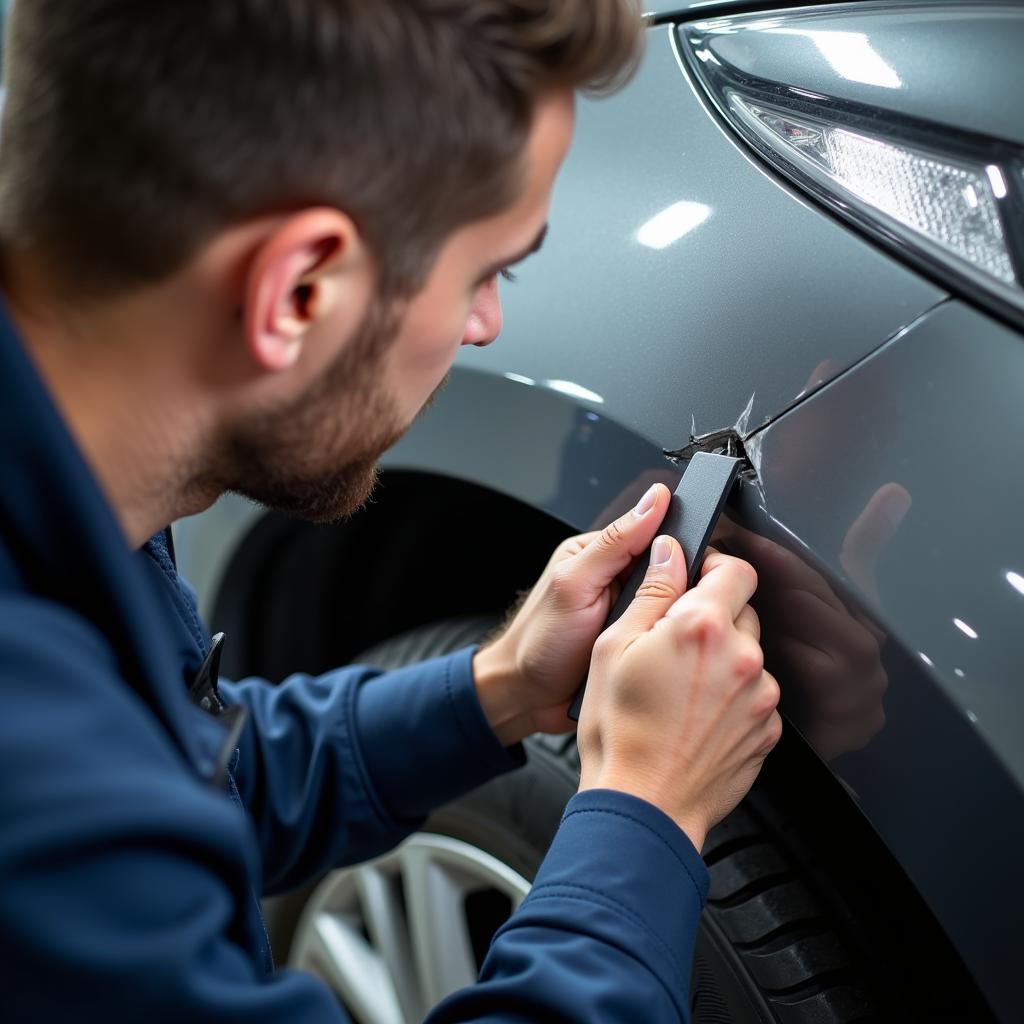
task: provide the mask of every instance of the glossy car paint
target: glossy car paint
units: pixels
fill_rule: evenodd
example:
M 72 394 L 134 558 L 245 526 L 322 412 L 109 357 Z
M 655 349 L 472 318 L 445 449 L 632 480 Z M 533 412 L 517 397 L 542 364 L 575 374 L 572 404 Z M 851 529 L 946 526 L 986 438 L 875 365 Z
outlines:
M 949 303 L 759 435 L 753 446 L 758 459 L 760 488 L 747 487 L 738 502 L 737 515 L 748 528 L 785 546 L 840 594 L 847 612 L 804 624 L 805 657 L 793 654 L 776 667 L 792 719 L 818 745 L 937 914 L 990 999 L 1006 1020 L 1019 1019 L 1019 930 L 1024 908 L 1019 872 L 1024 850 L 1024 712 L 1018 641 L 1024 608 L 1024 539 L 1019 524 L 1024 485 L 1017 468 L 1024 453 L 1020 430 L 1024 338 L 955 301 Z M 844 541 L 874 494 L 894 482 L 912 498 L 909 512 L 869 565 L 854 567 Z M 773 590 L 773 571 L 762 566 L 761 603 L 793 601 L 793 591 Z M 864 661 L 865 619 L 881 633 L 876 667 Z M 880 675 L 887 689 L 871 696 L 858 689 Z M 855 710 L 840 717 L 825 710 L 840 704 Z M 875 722 L 872 712 L 882 707 L 885 721 Z
M 678 474 L 661 452 L 685 444 L 691 434 L 735 425 L 745 436 L 760 477 L 743 488 L 731 509 L 739 531 L 725 542 L 742 551 L 742 528 L 776 543 L 836 596 L 828 673 L 791 650 L 774 666 L 783 683 L 787 713 L 838 775 L 931 906 L 1002 1019 L 1019 1019 L 1016 927 L 1024 909 L 1014 870 L 1024 859 L 1024 757 L 1019 740 L 1024 711 L 1014 639 L 1024 600 L 1024 550 L 1019 531 L 1020 382 L 1024 377 L 1024 339 L 903 266 L 774 178 L 711 118 L 679 67 L 666 26 L 651 29 L 647 59 L 637 81 L 613 100 L 581 103 L 578 138 L 555 199 L 550 240 L 505 293 L 506 331 L 497 345 L 460 354 L 448 390 L 383 464 L 466 479 L 543 509 L 581 530 L 621 512 L 655 478 L 671 484 Z M 208 607 L 220 573 L 208 560 L 236 548 L 257 513 L 231 498 L 206 516 L 178 525 L 180 558 Z M 874 493 L 896 483 L 910 495 L 910 510 L 865 571 L 852 570 L 844 541 Z M 885 58 L 903 81 L 925 81 L 910 35 Z M 762 602 L 785 608 L 770 566 L 762 559 Z M 804 36 L 791 36 L 796 69 L 815 65 Z M 662 13 L 688 6 L 693 18 L 736 5 L 659 4 Z M 882 17 L 855 30 L 881 40 Z M 929 55 L 940 68 L 954 65 L 954 51 Z M 846 716 L 835 713 L 836 694 L 849 697 Z M 825 643 L 817 628 L 803 646 Z
M 456 366 L 511 377 L 509 402 L 528 384 L 558 391 L 664 448 L 684 445 L 693 426 L 700 433 L 744 423 L 752 431 L 879 346 L 945 296 L 942 291 L 894 263 L 873 246 L 826 217 L 759 168 L 705 111 L 679 67 L 668 26 L 649 32 L 649 52 L 637 81 L 613 100 L 581 103 L 577 138 L 558 185 L 545 249 L 517 270 L 521 284 L 504 290 L 506 329 L 499 344 L 462 353 Z

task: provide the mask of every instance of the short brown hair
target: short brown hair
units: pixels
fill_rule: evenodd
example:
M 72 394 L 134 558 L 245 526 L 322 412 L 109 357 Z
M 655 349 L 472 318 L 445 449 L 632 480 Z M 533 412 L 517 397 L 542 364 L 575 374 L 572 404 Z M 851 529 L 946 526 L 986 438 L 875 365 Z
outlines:
M 157 281 L 177 270 L 223 227 L 259 215 L 318 205 L 337 206 L 353 216 L 378 260 L 382 292 L 400 298 L 419 288 L 442 243 L 456 228 L 507 208 L 520 188 L 523 153 L 537 99 L 550 89 L 608 90 L 625 81 L 636 65 L 642 45 L 642 20 L 635 0 L 18 0 L 13 7 L 6 43 L 6 99 L 0 141 L 0 245 L 36 253 L 62 288 L 94 296 Z

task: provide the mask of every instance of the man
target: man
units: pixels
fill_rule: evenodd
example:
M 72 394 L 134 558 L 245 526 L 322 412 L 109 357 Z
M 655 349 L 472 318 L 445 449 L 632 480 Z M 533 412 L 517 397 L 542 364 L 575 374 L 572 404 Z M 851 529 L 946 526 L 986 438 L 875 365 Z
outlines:
M 495 939 L 478 985 L 447 1000 L 430 1020 L 684 1020 L 691 954 L 707 879 L 698 853 L 707 830 L 741 799 L 779 735 L 777 684 L 763 671 L 750 566 L 714 553 L 690 594 L 678 543 L 657 539 L 649 578 L 624 618 L 597 640 L 619 576 L 655 537 L 670 497 L 661 485 L 607 530 L 564 543 L 507 631 L 489 646 L 388 675 L 352 668 L 314 679 L 215 685 L 206 635 L 165 545 L 166 524 L 232 491 L 321 522 L 349 514 L 371 493 L 377 456 L 403 432 L 444 378 L 460 345 L 493 342 L 502 321 L 495 274 L 541 244 L 555 177 L 571 141 L 574 91 L 621 82 L 638 58 L 641 22 L 627 0 L 174 0 L 18 0 L 8 32 L 0 173 L 0 247 L 6 312 L 0 332 L 4 480 L 0 495 L 0 924 L 5 1020 L 333 1022 L 344 1016 L 316 979 L 274 969 L 259 915 L 258 894 L 287 888 L 395 845 L 433 808 L 523 760 L 517 743 L 532 731 L 565 731 L 565 709 L 589 663 L 589 688 L 579 731 L 583 779 L 529 898 Z

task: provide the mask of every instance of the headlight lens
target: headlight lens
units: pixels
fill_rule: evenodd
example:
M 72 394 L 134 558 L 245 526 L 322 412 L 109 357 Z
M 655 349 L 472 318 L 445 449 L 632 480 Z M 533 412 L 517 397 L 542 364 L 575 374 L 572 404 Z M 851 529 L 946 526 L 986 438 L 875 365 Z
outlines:
M 714 54 L 713 37 L 723 23 L 705 23 L 680 29 L 680 53 L 695 79 L 731 128 L 779 172 L 840 214 L 952 284 L 996 304 L 1002 312 L 1024 323 L 1024 160 L 1009 143 L 962 135 L 941 127 L 886 113 L 738 72 Z
M 729 109 L 766 143 L 780 151 L 853 201 L 859 201 L 1004 282 L 1014 284 L 1016 279 L 1000 218 L 992 178 L 1001 183 L 1002 197 L 1007 193 L 1000 167 L 990 166 L 989 173 L 934 153 L 928 153 L 821 122 L 816 123 L 745 99 L 733 90 L 726 90 Z

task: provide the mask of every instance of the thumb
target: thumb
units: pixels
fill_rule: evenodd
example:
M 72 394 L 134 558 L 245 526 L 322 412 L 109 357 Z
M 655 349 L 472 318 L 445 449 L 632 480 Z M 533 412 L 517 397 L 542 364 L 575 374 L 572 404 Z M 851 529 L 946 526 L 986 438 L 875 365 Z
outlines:
M 662 618 L 687 589 L 687 575 L 683 551 L 678 541 L 668 536 L 661 536 L 653 543 L 650 563 L 633 600 L 613 627 L 627 641 L 637 635 L 648 631 Z
M 585 602 L 589 604 L 600 596 L 623 571 L 629 568 L 633 561 L 649 547 L 668 510 L 671 495 L 666 485 L 658 483 L 648 490 L 636 507 L 604 528 L 575 558 L 574 575 L 585 593 Z

